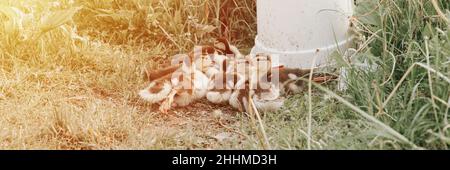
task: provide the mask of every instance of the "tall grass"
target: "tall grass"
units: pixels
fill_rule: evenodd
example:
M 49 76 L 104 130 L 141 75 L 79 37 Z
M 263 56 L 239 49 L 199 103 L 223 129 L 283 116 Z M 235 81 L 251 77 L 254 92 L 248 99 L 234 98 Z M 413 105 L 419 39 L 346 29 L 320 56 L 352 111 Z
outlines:
M 205 43 L 211 40 L 211 37 L 218 37 L 222 36 L 223 30 L 221 30 L 220 11 L 226 1 L 191 1 L 169 0 L 165 1 L 145 0 L 110 0 L 106 2 L 102 0 L 86 1 L 79 0 L 79 3 L 85 7 L 76 19 L 78 28 L 85 30 L 87 34 L 100 38 L 108 42 L 118 44 L 145 44 L 146 47 L 153 47 L 162 43 L 168 48 L 173 49 L 175 54 L 181 51 L 188 51 L 192 49 L 194 45 Z M 228 26 L 233 30 L 231 34 L 235 43 L 247 43 L 252 42 L 252 37 L 255 33 L 255 5 L 253 1 L 234 1 L 229 1 L 239 6 L 232 10 L 229 20 L 234 21 Z M 89 18 L 92 20 L 85 20 Z
M 450 39 L 449 23 L 437 13 L 440 10 L 449 12 L 450 4 L 446 1 L 438 1 L 437 6 L 433 6 L 432 1 L 424 0 L 384 0 L 380 1 L 363 1 L 357 4 L 357 13 L 354 20 L 363 41 L 358 47 L 358 52 L 353 56 L 361 61 L 365 60 L 379 69 L 371 70 L 351 65 L 347 68 L 351 70 L 348 79 L 349 90 L 344 94 L 347 99 L 369 114 L 375 117 L 391 127 L 408 139 L 412 144 L 428 149 L 447 149 L 450 145 L 448 138 L 450 134 L 448 121 L 450 94 L 450 84 L 449 80 L 450 74 Z M 411 148 L 403 142 L 393 139 L 394 145 L 400 147 Z

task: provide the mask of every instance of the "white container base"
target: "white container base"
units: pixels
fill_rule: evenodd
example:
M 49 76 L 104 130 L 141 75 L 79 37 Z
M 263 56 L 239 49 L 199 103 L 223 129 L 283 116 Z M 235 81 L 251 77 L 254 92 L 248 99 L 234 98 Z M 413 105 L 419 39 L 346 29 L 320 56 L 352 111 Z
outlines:
M 279 57 L 279 64 L 294 68 L 303 68 L 320 67 L 330 64 L 329 55 L 338 49 L 344 51 L 346 50 L 351 40 L 349 33 L 350 25 L 349 17 L 353 15 L 353 0 L 261 0 L 257 0 L 257 14 L 258 34 L 255 40 L 255 46 L 252 50 L 251 54 L 264 53 L 268 53 Z
M 291 68 L 300 68 L 304 69 L 313 68 L 323 67 L 332 64 L 332 60 L 328 57 L 337 50 L 345 51 L 350 44 L 352 40 L 351 38 L 338 42 L 335 44 L 331 44 L 327 46 L 321 47 L 314 49 L 303 50 L 297 51 L 280 51 L 276 49 L 269 48 L 263 45 L 259 40 L 257 35 L 255 41 L 255 45 L 250 53 L 254 55 L 260 53 L 267 53 L 272 55 L 274 60 L 273 67 L 282 65 Z

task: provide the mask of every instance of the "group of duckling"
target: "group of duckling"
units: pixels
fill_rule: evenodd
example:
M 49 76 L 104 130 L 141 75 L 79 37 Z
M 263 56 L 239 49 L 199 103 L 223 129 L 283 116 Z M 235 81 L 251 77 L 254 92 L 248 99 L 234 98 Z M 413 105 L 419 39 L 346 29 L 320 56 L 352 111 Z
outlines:
M 205 45 L 196 47 L 193 51 L 187 54 L 180 54 L 172 57 L 171 66 L 156 70 L 146 70 L 146 79 L 148 83 L 147 87 L 139 92 L 139 96 L 144 100 L 150 103 L 160 105 L 159 110 L 163 113 L 167 113 L 172 107 L 184 107 L 189 105 L 198 100 L 206 98 L 210 102 L 216 104 L 226 104 L 231 106 L 241 112 L 248 112 L 252 109 L 256 108 L 259 112 L 274 112 L 280 109 L 283 105 L 287 95 L 289 94 L 301 92 L 303 81 L 298 79 L 310 74 L 312 70 L 307 70 L 291 68 L 287 68 L 282 66 L 272 67 L 272 56 L 268 54 L 244 55 L 234 46 L 229 44 L 226 39 L 219 38 L 213 45 Z M 328 81 L 329 78 L 318 77 L 313 80 L 319 82 Z M 251 107 L 250 103 L 251 101 L 254 107 Z

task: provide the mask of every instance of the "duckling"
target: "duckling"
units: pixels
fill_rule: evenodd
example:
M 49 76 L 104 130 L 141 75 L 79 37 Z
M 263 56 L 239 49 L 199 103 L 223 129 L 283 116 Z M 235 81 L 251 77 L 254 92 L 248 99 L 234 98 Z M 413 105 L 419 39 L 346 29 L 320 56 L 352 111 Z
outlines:
M 237 89 L 233 91 L 229 99 L 229 105 L 241 112 L 248 112 L 249 108 L 248 109 L 249 104 L 248 101 L 249 97 L 253 91 L 251 90 L 250 89 L 250 83 L 249 81 L 245 81 L 243 84 L 239 85 Z
M 272 61 L 272 56 L 268 54 L 263 53 L 259 53 L 261 54 L 258 54 L 254 57 L 250 57 L 251 63 L 251 65 L 255 67 L 258 74 L 258 77 L 260 77 L 267 73 L 272 67 L 273 62 Z
M 193 53 L 195 54 L 190 54 L 192 55 L 191 60 L 198 70 L 204 73 L 207 73 L 210 68 L 215 66 L 214 65 L 213 56 L 216 54 L 205 54 Z
M 179 106 L 182 107 L 187 106 L 196 100 L 205 97 L 207 90 L 208 82 L 208 78 L 200 70 L 196 69 L 195 65 L 190 65 L 186 63 L 182 63 L 181 68 L 173 73 L 166 76 L 170 78 L 163 78 L 167 81 L 167 79 L 169 80 L 171 87 L 168 91 L 166 87 L 166 89 L 163 98 L 159 98 L 158 102 L 162 102 L 159 109 L 162 113 L 167 113 L 170 108 Z
M 205 52 L 207 53 L 198 54 L 200 53 L 195 53 L 189 54 L 193 57 L 190 57 L 191 59 L 199 70 L 206 74 L 210 77 L 210 76 L 215 75 L 212 73 L 217 73 L 217 72 L 222 70 L 222 65 L 224 61 L 228 59 L 228 57 L 224 54 L 217 52 L 212 53 L 208 52 Z M 195 50 L 198 51 L 200 50 Z
M 253 97 L 253 101 L 255 105 L 259 112 L 264 113 L 271 113 L 279 111 L 283 106 L 285 101 L 285 98 L 281 97 L 273 100 L 266 100 L 256 95 Z
M 139 96 L 146 101 L 147 101 L 153 104 L 158 103 L 162 101 L 168 96 L 172 89 L 172 85 L 170 81 L 170 77 L 168 76 L 166 76 L 162 78 L 151 82 L 150 83 L 147 87 L 139 92 Z
M 220 51 L 221 54 L 231 58 L 243 58 L 244 56 L 239 50 L 236 46 L 230 44 L 228 40 L 225 38 L 219 38 L 215 41 L 214 46 L 215 48 Z
M 272 59 L 270 55 L 266 54 L 257 54 L 255 57 L 247 56 L 245 60 L 247 64 L 250 60 L 250 64 L 243 65 L 250 68 L 243 72 L 236 71 L 240 74 L 244 74 L 249 77 L 242 88 L 233 92 L 231 96 L 229 101 L 230 105 L 239 110 L 249 112 L 248 103 L 250 97 L 257 110 L 261 112 L 274 112 L 278 110 L 283 106 L 285 99 L 281 95 L 281 91 L 280 86 L 278 81 L 271 82 L 271 80 L 278 77 L 271 77 L 276 71 L 272 71 Z
M 234 59 L 227 59 L 224 65 L 224 70 L 225 68 L 226 72 L 230 72 L 235 73 L 239 75 L 246 80 L 250 80 L 249 79 L 252 73 L 252 68 L 251 64 L 249 60 L 245 58 L 238 58 Z
M 226 65 L 227 57 L 223 55 L 214 55 L 213 57 L 212 55 L 213 65 L 214 66 L 209 67 L 206 72 L 207 77 L 211 79 L 213 76 L 221 72 L 225 72 L 227 70 L 225 69 Z
M 170 109 L 173 102 L 174 95 L 178 92 L 172 85 L 179 81 L 177 77 L 173 77 L 174 73 L 181 69 L 181 64 L 150 72 L 147 72 L 148 79 L 150 82 L 147 88 L 139 92 L 139 96 L 143 99 L 153 104 L 161 103 L 159 109 L 162 113 L 166 113 Z
M 283 66 L 279 66 L 281 67 L 276 67 L 269 70 L 267 74 L 262 77 L 263 78 L 264 78 L 268 81 L 274 83 L 279 82 L 278 86 L 279 86 L 283 95 L 291 94 L 295 94 L 300 92 L 303 90 L 303 86 L 304 82 L 300 80 L 299 79 L 308 75 L 312 70 L 310 69 L 301 69 L 287 68 Z
M 275 112 L 281 109 L 281 108 L 284 104 L 285 98 L 281 96 L 281 91 L 278 85 L 269 82 L 265 82 L 266 87 L 259 85 L 258 86 L 255 90 L 254 94 L 252 98 L 256 108 L 259 111 L 263 113 L 271 112 Z
M 233 89 L 237 89 L 243 82 L 243 78 L 237 74 L 231 73 L 222 72 L 213 76 L 211 80 L 208 89 L 209 89 L 206 96 L 208 101 L 209 101 L 216 104 L 220 104 L 228 102 L 233 92 Z
M 249 112 L 249 109 L 252 109 L 251 107 L 249 108 L 249 96 L 252 99 L 256 109 L 262 113 L 275 112 L 279 110 L 284 104 L 285 98 L 280 96 L 280 89 L 276 85 L 272 84 L 266 89 L 260 87 L 256 87 L 256 89 L 249 89 L 250 82 L 246 81 L 243 88 L 240 89 L 233 92 L 229 99 L 229 103 L 233 108 L 237 109 L 241 112 Z
M 197 100 L 205 97 L 208 89 L 209 80 L 205 74 L 196 68 L 196 65 L 189 66 L 185 64 L 182 67 L 182 71 L 174 76 L 179 77 L 176 81 L 173 81 L 173 85 L 177 91 L 174 97 L 174 102 L 175 106 L 183 107 L 188 105 Z
M 250 56 L 246 57 L 249 58 L 246 60 L 250 60 L 251 68 L 251 82 L 253 83 L 254 87 L 257 87 L 261 82 L 263 83 L 268 81 L 264 79 L 261 78 L 264 77 L 272 68 L 272 56 L 268 54 L 260 53 L 262 54 L 258 54 L 254 57 Z
M 228 40 L 222 38 L 218 38 L 214 44 L 214 47 L 208 46 L 200 46 L 195 49 L 192 57 L 194 62 L 198 68 L 210 78 L 214 75 L 222 70 L 223 65 L 224 61 L 228 59 L 241 58 L 242 54 L 237 47 L 229 44 Z M 201 55 L 199 55 L 200 53 L 201 51 Z
M 253 89 L 250 89 L 250 87 L 255 87 L 255 84 L 257 84 L 257 76 L 256 67 L 252 63 L 253 58 L 249 55 L 242 58 L 237 58 L 228 62 L 229 66 L 227 69 L 227 72 L 232 72 L 242 77 L 244 83 L 240 83 L 232 93 L 229 100 L 229 104 L 234 108 L 239 110 L 241 112 L 248 112 L 248 105 L 249 105 L 248 101 L 249 97 L 253 95 L 254 91 Z
M 273 83 L 275 81 L 279 81 L 280 83 L 280 87 L 283 95 L 294 94 L 295 94 L 299 93 L 303 91 L 303 87 L 305 82 L 301 80 L 298 79 L 303 78 L 307 78 L 312 71 L 314 71 L 314 69 L 305 69 L 291 68 L 287 68 L 283 66 L 278 66 L 280 67 L 275 67 L 273 68 L 264 76 L 261 78 L 267 78 L 268 81 Z M 320 74 L 314 73 L 312 81 L 316 83 L 323 83 L 331 81 L 337 79 L 338 77 L 334 75 L 324 74 Z M 271 80 L 273 79 L 279 79 L 277 80 Z

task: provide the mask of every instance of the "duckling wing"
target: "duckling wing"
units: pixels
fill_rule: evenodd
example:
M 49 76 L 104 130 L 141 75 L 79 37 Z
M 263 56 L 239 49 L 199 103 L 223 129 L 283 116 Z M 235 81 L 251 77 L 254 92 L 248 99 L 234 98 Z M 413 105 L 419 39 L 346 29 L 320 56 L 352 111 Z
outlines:
M 157 82 L 152 82 L 148 87 L 143 90 L 142 89 L 139 93 L 139 96 L 143 99 L 151 103 L 157 103 L 162 101 L 168 96 L 172 89 L 172 87 L 170 83 L 168 82 L 161 83 Z

